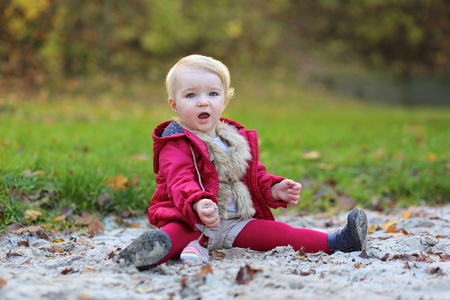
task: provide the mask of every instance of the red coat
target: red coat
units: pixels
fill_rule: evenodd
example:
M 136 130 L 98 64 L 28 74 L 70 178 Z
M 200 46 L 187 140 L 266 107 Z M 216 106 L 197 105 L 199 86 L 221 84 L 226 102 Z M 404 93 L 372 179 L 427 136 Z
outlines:
M 151 224 L 158 227 L 162 227 L 172 221 L 182 221 L 196 230 L 195 223 L 204 225 L 198 216 L 192 209 L 192 204 L 203 198 L 209 198 L 217 203 L 216 195 L 218 191 L 219 181 L 217 173 L 212 163 L 209 159 L 207 147 L 196 135 L 184 129 L 174 121 L 166 121 L 155 128 L 153 132 L 153 165 L 157 184 L 156 191 L 151 200 L 148 211 L 148 217 Z M 254 218 L 275 220 L 270 208 L 286 207 L 288 202 L 280 201 L 274 201 L 271 196 L 271 185 L 286 179 L 268 173 L 259 159 L 257 131 L 247 130 L 240 124 L 234 121 L 222 118 L 221 120 L 236 128 L 241 135 L 245 137 L 249 144 L 252 157 L 245 175 L 243 179 L 244 183 L 248 188 L 252 197 L 253 205 L 256 211 Z M 205 191 L 200 187 L 189 144 L 192 146 Z

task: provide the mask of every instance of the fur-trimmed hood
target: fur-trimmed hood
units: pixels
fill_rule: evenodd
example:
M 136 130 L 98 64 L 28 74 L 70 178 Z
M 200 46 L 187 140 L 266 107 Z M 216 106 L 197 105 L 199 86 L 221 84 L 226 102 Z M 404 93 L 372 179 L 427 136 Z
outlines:
M 252 203 L 250 192 L 243 182 L 243 178 L 248 167 L 248 162 L 252 157 L 248 143 L 243 136 L 239 134 L 235 128 L 222 121 L 216 126 L 216 133 L 228 147 L 229 155 L 218 146 L 213 138 L 203 132 L 195 130 L 191 130 L 207 147 L 209 156 L 209 160 L 213 163 L 219 178 L 219 189 L 217 195 L 219 213 L 222 219 L 228 219 L 228 205 L 230 198 L 233 198 L 237 207 L 237 215 L 242 219 L 248 219 L 252 217 L 255 212 Z M 188 129 L 180 120 L 174 120 L 183 128 Z

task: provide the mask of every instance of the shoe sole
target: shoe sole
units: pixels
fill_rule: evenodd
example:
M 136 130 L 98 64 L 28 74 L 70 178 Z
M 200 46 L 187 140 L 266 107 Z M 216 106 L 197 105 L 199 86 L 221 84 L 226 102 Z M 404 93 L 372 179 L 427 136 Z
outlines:
M 367 219 L 366 215 L 363 210 L 356 208 L 349 213 L 348 218 L 348 223 L 350 227 L 351 231 L 353 237 L 356 242 L 356 250 L 358 251 L 367 250 L 367 240 L 368 230 Z
M 127 247 L 118 254 L 118 260 L 123 259 L 128 266 L 133 265 L 139 270 L 147 270 L 165 257 L 170 251 L 172 244 L 168 235 L 160 230 L 151 230 L 144 233 L 137 238 Z

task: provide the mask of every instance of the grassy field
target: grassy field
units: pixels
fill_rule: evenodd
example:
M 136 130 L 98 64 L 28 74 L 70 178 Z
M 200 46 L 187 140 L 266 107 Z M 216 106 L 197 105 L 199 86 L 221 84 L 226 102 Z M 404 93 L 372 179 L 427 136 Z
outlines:
M 295 209 L 311 212 L 347 209 L 354 205 L 379 209 L 384 209 L 399 205 L 438 204 L 448 202 L 450 193 L 449 132 L 449 108 L 404 108 L 369 104 L 292 84 L 278 82 L 264 83 L 248 80 L 236 86 L 236 94 L 223 116 L 237 120 L 250 129 L 258 129 L 260 140 L 260 159 L 270 172 L 303 182 L 302 203 Z M 152 165 L 152 130 L 159 123 L 172 117 L 162 89 L 141 87 L 137 94 L 121 90 L 117 93 L 113 90 L 97 95 L 93 93 L 68 93 L 62 96 L 44 93 L 31 98 L 8 94 L 0 97 L 0 222 L 2 229 L 12 222 L 25 224 L 46 223 L 50 226 L 67 226 L 70 220 L 66 215 L 85 211 L 103 214 L 144 215 L 155 187 Z

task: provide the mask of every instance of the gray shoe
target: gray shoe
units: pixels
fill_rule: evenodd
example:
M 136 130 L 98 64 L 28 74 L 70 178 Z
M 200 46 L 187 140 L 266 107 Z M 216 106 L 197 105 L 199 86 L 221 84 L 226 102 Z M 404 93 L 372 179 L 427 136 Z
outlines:
M 137 238 L 127 247 L 121 251 L 117 257 L 117 262 L 122 258 L 127 266 L 134 265 L 139 270 L 146 270 L 153 266 L 165 257 L 170 251 L 172 244 L 168 235 L 164 232 L 160 230 L 151 230 L 144 233 Z
M 363 210 L 356 208 L 349 213 L 348 218 L 348 222 L 344 228 L 336 232 L 329 234 L 327 241 L 329 247 L 331 252 L 335 252 L 340 251 L 344 252 L 361 251 L 367 249 L 367 238 L 368 230 L 367 219 L 366 215 Z

